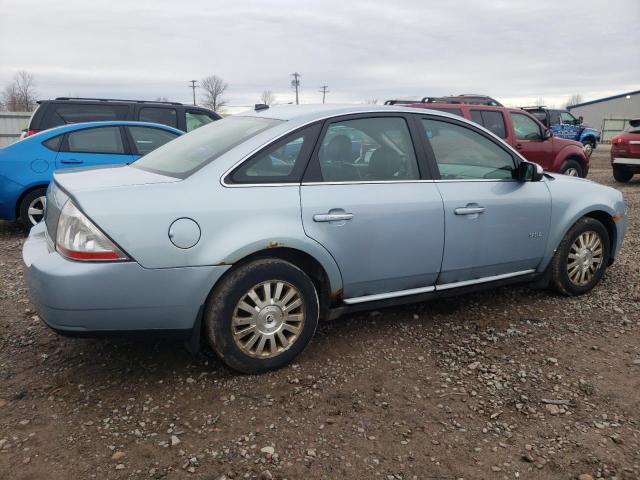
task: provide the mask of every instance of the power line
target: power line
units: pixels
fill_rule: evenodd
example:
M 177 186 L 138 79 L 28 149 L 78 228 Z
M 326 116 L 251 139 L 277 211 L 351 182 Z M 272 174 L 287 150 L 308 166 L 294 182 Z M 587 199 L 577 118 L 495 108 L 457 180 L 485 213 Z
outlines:
M 318 91 L 322 93 L 322 103 L 325 104 L 325 97 L 327 93 L 331 93 L 330 92 L 327 85 L 324 85 L 320 87 L 322 89 Z
M 195 107 L 196 103 L 195 90 L 198 85 L 196 85 L 197 81 L 198 80 L 190 80 L 191 86 L 190 84 L 189 88 L 192 88 L 193 94 L 193 104 Z
M 299 97 L 300 77 L 301 75 L 297 72 L 295 72 L 290 75 L 293 77 L 291 84 L 292 88 L 295 88 L 296 98 L 296 104 L 299 104 Z

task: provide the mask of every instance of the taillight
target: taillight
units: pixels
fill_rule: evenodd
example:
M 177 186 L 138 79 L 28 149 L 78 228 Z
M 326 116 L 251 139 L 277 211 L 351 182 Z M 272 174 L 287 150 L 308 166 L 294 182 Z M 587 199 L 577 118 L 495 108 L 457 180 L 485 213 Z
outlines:
M 128 260 L 127 256 L 94 224 L 79 210 L 71 200 L 67 200 L 60 213 L 56 236 L 56 250 L 62 255 L 72 260 L 85 261 L 121 261 Z
M 27 136 L 35 135 L 36 134 L 40 132 L 42 130 L 30 129 L 27 132 Z

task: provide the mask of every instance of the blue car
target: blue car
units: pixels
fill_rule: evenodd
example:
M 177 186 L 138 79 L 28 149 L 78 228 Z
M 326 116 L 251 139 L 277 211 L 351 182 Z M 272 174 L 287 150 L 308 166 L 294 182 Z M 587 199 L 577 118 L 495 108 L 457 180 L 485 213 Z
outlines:
M 45 221 L 34 227 L 23 247 L 25 275 L 37 313 L 52 329 L 67 335 L 104 335 L 121 331 L 183 335 L 195 351 L 203 338 L 227 365 L 243 372 L 255 373 L 284 366 L 302 352 L 312 337 L 320 319 L 331 319 L 345 313 L 419 301 L 512 283 L 538 282 L 566 295 L 583 295 L 595 287 L 620 251 L 627 224 L 626 208 L 620 191 L 577 177 L 544 172 L 491 132 L 454 114 L 399 106 L 334 106 L 290 105 L 234 115 L 202 127 L 162 147 L 130 165 L 80 171 L 57 171 L 48 194 Z M 363 145 L 361 158 L 353 158 L 353 142 Z
M 0 219 L 9 220 L 21 219 L 25 226 L 30 227 L 40 222 L 43 217 L 46 198 L 46 191 L 54 171 L 67 168 L 121 164 L 129 164 L 149 152 L 183 134 L 180 130 L 160 124 L 121 121 L 119 122 L 100 122 L 78 123 L 48 130 L 20 141 L 0 150 Z

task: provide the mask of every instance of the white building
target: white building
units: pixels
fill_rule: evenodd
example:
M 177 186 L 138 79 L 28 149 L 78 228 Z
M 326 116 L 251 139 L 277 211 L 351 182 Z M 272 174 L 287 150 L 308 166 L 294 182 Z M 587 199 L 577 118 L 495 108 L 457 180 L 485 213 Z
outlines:
M 583 116 L 583 122 L 590 126 L 601 130 L 602 134 L 601 141 L 607 141 L 614 135 L 624 129 L 630 119 L 635 118 L 640 118 L 640 90 L 629 92 L 604 98 L 585 102 L 568 107 L 568 108 L 575 117 Z

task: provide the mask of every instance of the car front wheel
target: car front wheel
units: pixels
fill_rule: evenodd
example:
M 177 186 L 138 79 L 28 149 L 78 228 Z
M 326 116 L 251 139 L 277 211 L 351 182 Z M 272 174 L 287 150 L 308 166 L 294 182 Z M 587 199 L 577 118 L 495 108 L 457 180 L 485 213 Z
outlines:
M 20 219 L 25 227 L 29 229 L 40 222 L 44 217 L 44 213 L 46 202 L 46 188 L 38 188 L 28 193 L 21 201 L 19 211 Z
M 564 162 L 561 167 L 559 173 L 570 176 L 584 177 L 583 169 L 581 164 L 577 161 L 571 159 Z
M 278 259 L 260 259 L 238 267 L 227 275 L 212 292 L 207 302 L 205 313 L 205 321 L 208 340 L 212 348 L 226 365 L 243 373 L 257 373 L 285 366 L 304 350 L 316 330 L 319 316 L 319 299 L 314 284 L 304 272 L 291 263 Z
M 610 250 L 608 232 L 601 222 L 593 218 L 583 217 L 567 232 L 556 251 L 551 264 L 551 285 L 560 293 L 571 296 L 583 294 L 591 290 L 601 279 L 606 269 Z

